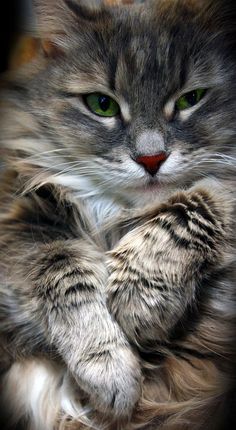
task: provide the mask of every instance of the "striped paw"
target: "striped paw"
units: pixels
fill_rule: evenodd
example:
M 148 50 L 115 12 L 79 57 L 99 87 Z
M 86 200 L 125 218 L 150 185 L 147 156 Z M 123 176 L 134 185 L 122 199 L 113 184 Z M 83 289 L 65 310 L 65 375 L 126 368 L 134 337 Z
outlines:
M 78 385 L 88 393 L 90 401 L 93 407 L 106 415 L 116 418 L 124 418 L 128 419 L 131 415 L 135 405 L 138 401 L 141 393 L 141 373 L 138 360 L 132 352 L 128 345 L 118 345 L 114 348 L 109 350 L 105 350 L 99 353 L 98 350 L 95 354 L 88 356 L 87 360 L 80 361 L 75 376 Z
M 230 212 L 226 204 L 221 209 L 223 197 L 214 191 L 209 191 L 201 185 L 187 191 L 178 193 L 158 208 L 152 209 L 137 221 L 138 226 L 124 236 L 116 247 L 110 254 L 110 275 L 108 289 L 108 304 L 112 313 L 130 340 L 138 344 L 158 339 L 166 339 L 176 324 L 181 320 L 187 309 L 195 299 L 197 289 L 204 285 L 204 278 L 210 274 L 224 259 L 224 251 L 226 246 L 230 220 Z

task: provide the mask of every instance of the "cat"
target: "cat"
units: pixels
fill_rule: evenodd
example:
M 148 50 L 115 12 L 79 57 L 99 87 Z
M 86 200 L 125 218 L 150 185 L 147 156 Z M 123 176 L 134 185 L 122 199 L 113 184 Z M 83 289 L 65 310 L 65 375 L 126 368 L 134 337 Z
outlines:
M 73 0 L 34 0 L 41 49 L 32 61 L 8 77 L 1 95 L 1 150 L 4 167 L 1 177 L 0 254 L 0 302 L 2 390 L 2 409 L 8 410 L 5 426 L 17 428 L 17 422 L 30 417 L 29 428 L 39 430 L 88 428 L 92 425 L 114 429 L 234 429 L 233 414 L 236 309 L 235 284 L 235 138 L 236 134 L 235 115 L 236 94 L 235 79 L 236 16 L 233 1 L 161 0 L 119 7 Z

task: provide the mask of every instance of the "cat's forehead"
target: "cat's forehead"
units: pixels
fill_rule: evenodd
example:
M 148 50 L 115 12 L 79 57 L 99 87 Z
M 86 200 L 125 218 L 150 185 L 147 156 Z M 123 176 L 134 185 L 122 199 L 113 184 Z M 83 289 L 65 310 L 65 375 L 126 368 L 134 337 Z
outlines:
M 138 68 L 148 66 L 149 68 L 155 58 L 160 65 L 163 62 L 169 52 L 174 55 L 179 54 L 180 55 L 199 41 L 199 45 L 201 44 L 198 28 L 198 24 L 194 19 L 194 13 L 185 20 L 181 13 L 173 12 L 171 18 L 167 9 L 163 15 L 160 10 L 151 8 L 144 14 L 139 11 L 131 9 L 116 11 L 112 14 L 104 16 L 94 27 L 90 27 L 90 34 L 87 38 L 89 30 L 86 33 L 84 46 L 86 46 L 86 39 L 93 48 L 98 60 L 109 60 L 112 56 L 117 59 L 122 57 L 128 62 L 133 63 L 138 61 Z M 80 45 L 80 40 L 78 40 L 78 44 Z M 80 39 L 81 33 L 78 37 Z
M 199 24 L 193 11 L 185 10 L 175 10 L 170 13 L 167 9 L 163 11 L 152 7 L 143 13 L 142 9 L 117 10 L 112 14 L 105 14 L 94 26 L 90 26 L 83 34 L 78 34 L 78 46 L 76 56 L 72 51 L 71 60 L 71 70 L 74 70 L 74 77 L 77 81 L 76 72 L 77 65 L 80 72 L 80 81 L 82 85 L 87 84 L 87 92 L 97 90 L 102 91 L 108 89 L 112 91 L 115 90 L 125 95 L 132 92 L 132 87 L 141 92 L 146 91 L 147 87 L 153 92 L 173 92 L 182 86 L 188 74 L 194 69 L 195 75 L 207 62 L 210 64 L 207 50 L 202 49 L 203 39 L 199 33 Z M 97 83 L 97 88 L 88 86 Z

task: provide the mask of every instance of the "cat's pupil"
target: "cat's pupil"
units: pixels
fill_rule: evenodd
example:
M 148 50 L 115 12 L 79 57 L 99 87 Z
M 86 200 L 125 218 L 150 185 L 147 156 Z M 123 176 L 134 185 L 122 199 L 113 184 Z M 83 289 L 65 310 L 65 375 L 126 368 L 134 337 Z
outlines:
M 197 98 L 197 92 L 195 91 L 192 92 L 187 94 L 186 93 L 185 97 L 187 101 L 190 106 L 194 106 L 197 102 L 198 101 Z
M 106 112 L 109 109 L 110 105 L 110 98 L 105 96 L 100 96 L 98 102 L 99 100 L 99 105 L 102 111 Z

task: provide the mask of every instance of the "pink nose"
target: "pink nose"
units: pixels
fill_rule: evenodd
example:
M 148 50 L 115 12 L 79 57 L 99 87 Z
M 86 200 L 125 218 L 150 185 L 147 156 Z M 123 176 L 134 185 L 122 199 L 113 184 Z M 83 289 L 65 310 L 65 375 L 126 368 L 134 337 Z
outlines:
M 166 152 L 162 152 L 160 153 L 155 155 L 147 156 L 142 156 L 138 157 L 134 160 L 139 164 L 141 164 L 150 175 L 154 176 L 157 172 L 159 169 L 161 164 L 166 160 L 168 155 L 167 156 Z

